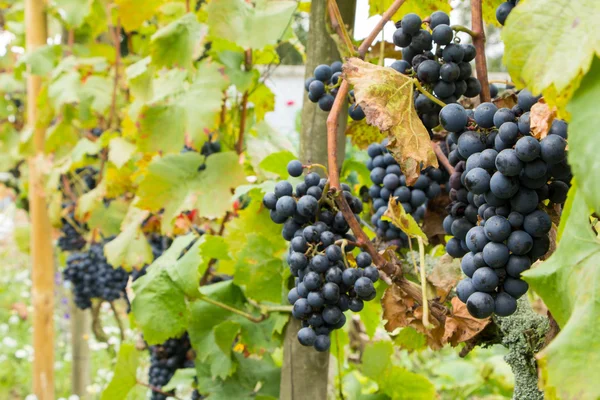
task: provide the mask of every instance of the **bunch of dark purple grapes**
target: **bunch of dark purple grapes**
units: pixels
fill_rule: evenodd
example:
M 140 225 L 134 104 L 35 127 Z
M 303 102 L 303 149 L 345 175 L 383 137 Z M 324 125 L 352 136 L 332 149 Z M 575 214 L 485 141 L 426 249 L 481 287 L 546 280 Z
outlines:
M 305 89 L 308 93 L 308 99 L 314 103 L 318 103 L 319 108 L 324 111 L 329 112 L 333 105 L 335 98 L 337 95 L 342 73 L 342 62 L 336 61 L 330 65 L 322 64 L 317 66 L 314 71 L 313 76 L 309 77 L 305 82 Z M 354 120 L 361 120 L 365 118 L 364 110 L 356 103 L 353 90 L 349 92 L 348 98 L 350 105 L 348 111 L 350 117 Z
M 440 119 L 443 126 L 449 133 L 447 141 L 451 149 L 449 160 L 455 167 L 455 172 L 450 178 L 452 204 L 443 225 L 446 232 L 454 236 L 446 245 L 447 253 L 456 258 L 462 257 L 462 269 L 467 277 L 457 285 L 457 294 L 474 317 L 485 318 L 491 315 L 508 316 L 516 311 L 516 300 L 527 292 L 528 284 L 519 278 L 521 273 L 530 268 L 531 264 L 548 252 L 550 242 L 549 234 L 552 224 L 550 217 L 543 208 L 543 202 L 561 204 L 565 202 L 572 175 L 566 159 L 567 124 L 561 120 L 554 120 L 548 134 L 540 140 L 531 135 L 529 110 L 539 99 L 525 89 L 518 94 L 518 104 L 511 109 L 505 108 L 498 109 L 493 103 L 482 103 L 472 112 L 457 104 L 448 105 L 441 110 Z
M 500 4 L 496 10 L 496 18 L 498 22 L 502 25 L 504 25 L 507 18 L 510 13 L 513 9 L 519 2 L 519 0 L 508 0 L 501 4 Z
M 387 139 L 380 143 L 371 144 L 367 151 L 370 158 L 366 165 L 371 172 L 370 177 L 373 184 L 369 189 L 369 197 L 373 200 L 372 207 L 374 213 L 371 218 L 371 223 L 376 229 L 377 236 L 387 241 L 396 241 L 400 248 L 408 246 L 408 238 L 405 233 L 392 224 L 381 219 L 383 215 L 387 210 L 390 197 L 395 197 L 397 202 L 401 204 L 405 211 L 413 216 L 417 222 L 423 219 L 425 213 L 427 201 L 437 196 L 442 192 L 441 186 L 448 178 L 446 172 L 436 168 L 428 168 L 423 171 L 413 186 L 406 186 L 406 178 L 402 173 L 400 166 L 386 147 Z
M 149 385 L 159 389 L 168 384 L 175 373 L 178 369 L 191 368 L 195 368 L 194 358 L 188 334 L 187 332 L 179 338 L 171 338 L 161 345 L 149 346 L 151 365 L 149 371 Z M 151 400 L 166 400 L 169 396 L 152 390 Z
M 70 211 L 65 217 L 61 218 L 62 225 L 61 228 L 61 235 L 58 239 L 57 244 L 62 251 L 77 251 L 83 248 L 86 244 L 86 240 L 80 233 L 87 231 L 87 227 L 84 223 L 79 223 L 75 217 L 74 211 Z M 75 206 L 73 202 L 65 202 L 63 205 L 63 209 L 68 209 L 66 208 L 74 209 Z
M 93 298 L 101 299 L 110 302 L 126 296 L 125 290 L 129 277 L 128 273 L 121 267 L 115 268 L 108 263 L 104 255 L 104 244 L 107 242 L 91 244 L 87 251 L 75 252 L 71 253 L 67 259 L 67 268 L 63 271 L 64 279 L 71 282 L 76 306 L 81 309 L 86 309 L 91 307 Z
M 328 182 L 313 172 L 306 175 L 304 181 L 298 184 L 295 190 L 288 181 L 281 181 L 276 184 L 274 193 L 267 193 L 263 199 L 263 203 L 270 211 L 272 220 L 278 224 L 283 224 L 282 234 L 284 239 L 291 242 L 287 260 L 291 272 L 295 278 L 295 287 L 289 291 L 288 300 L 293 306 L 293 317 L 302 321 L 303 326 L 298 333 L 298 340 L 302 345 L 313 346 L 318 351 L 325 351 L 330 348 L 330 331 L 343 327 L 346 321 L 344 312 L 348 310 L 358 312 L 363 309 L 364 301 L 372 300 L 376 295 L 374 284 L 379 278 L 379 272 L 372 264 L 372 260 L 369 254 L 360 251 L 353 262 L 350 252 L 355 249 L 355 238 L 348 233 L 349 225 L 341 212 L 335 208 L 333 198 L 328 192 Z M 345 197 L 356 219 L 363 208 L 361 201 L 352 195 L 349 186 L 342 184 L 343 192 L 338 194 Z M 298 177 L 303 174 L 303 164 L 295 160 L 288 163 L 288 171 L 291 176 Z
M 395 45 L 402 48 L 403 59 L 392 63 L 391 68 L 405 75 L 414 75 L 429 92 L 446 104 L 456 103 L 461 96 L 472 97 L 478 96 L 481 91 L 480 83 L 472 74 L 472 68 L 470 62 L 475 59 L 477 49 L 471 44 L 460 44 L 455 37 L 455 31 L 450 25 L 450 18 L 445 12 L 437 11 L 430 16 L 429 21 L 424 23 L 417 14 L 407 14 L 397 24 L 397 29 L 394 33 L 393 40 Z M 419 116 L 426 128 L 432 129 L 439 125 L 438 114 L 442 108 L 423 94 L 419 93 L 414 100 L 415 107 Z

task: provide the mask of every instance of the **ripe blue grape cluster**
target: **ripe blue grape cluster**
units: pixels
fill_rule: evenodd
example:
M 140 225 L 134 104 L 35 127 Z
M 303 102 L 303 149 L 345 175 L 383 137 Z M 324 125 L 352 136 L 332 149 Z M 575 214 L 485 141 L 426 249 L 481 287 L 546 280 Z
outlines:
M 472 68 L 470 62 L 475 59 L 477 49 L 471 44 L 459 44 L 455 38 L 455 32 L 450 25 L 450 18 L 445 12 L 437 11 L 430 16 L 428 24 L 423 22 L 417 14 L 407 14 L 396 24 L 398 29 L 394 32 L 393 39 L 395 45 L 402 48 L 403 59 L 393 62 L 390 67 L 403 74 L 416 76 L 426 89 L 446 104 L 456 103 L 461 96 L 472 97 L 478 96 L 481 90 L 480 82 L 472 75 Z M 426 128 L 431 129 L 439 125 L 439 114 L 441 107 L 421 93 L 414 98 L 415 107 L 419 116 Z M 433 53 L 434 44 L 437 46 Z
M 314 103 L 318 103 L 319 108 L 324 111 L 329 112 L 332 107 L 337 94 L 342 73 L 342 62 L 336 61 L 330 65 L 322 64 L 317 66 L 314 71 L 313 76 L 309 77 L 305 82 L 305 89 L 308 93 L 308 99 Z M 348 111 L 350 117 L 354 120 L 361 120 L 365 118 L 364 110 L 356 103 L 353 90 L 350 90 L 348 97 L 350 104 Z
M 67 259 L 67 266 L 63 273 L 64 279 L 71 282 L 74 295 L 74 301 L 77 307 L 81 309 L 86 309 L 91 307 L 93 298 L 105 300 L 110 302 L 126 296 L 125 290 L 129 276 L 127 272 L 121 267 L 115 268 L 108 263 L 104 255 L 104 243 L 92 243 L 87 251 L 74 252 L 69 255 Z
M 149 346 L 151 365 L 149 371 L 149 382 L 150 386 L 160 389 L 168 383 L 178 369 L 187 368 L 195 368 L 194 355 L 189 338 L 187 332 L 179 338 L 173 338 L 169 339 L 161 345 Z M 153 391 L 151 396 L 151 400 L 165 400 L 169 397 L 164 394 Z
M 56 243 L 62 251 L 76 251 L 81 249 L 85 246 L 86 242 L 85 238 L 81 234 L 80 232 L 87 231 L 87 227 L 85 224 L 81 224 L 76 220 L 74 211 L 70 211 L 67 215 L 61 218 L 62 225 L 61 228 L 61 235 Z M 65 202 L 63 205 L 63 209 L 74 209 L 74 203 L 70 202 Z
M 496 18 L 498 22 L 502 25 L 504 25 L 507 18 L 510 13 L 513 9 L 519 2 L 519 0 L 509 0 L 500 4 L 496 10 Z
M 462 257 L 461 267 L 467 277 L 457 285 L 457 295 L 467 306 L 468 311 L 476 318 L 486 318 L 494 313 L 499 316 L 510 316 L 517 308 L 516 300 L 527 292 L 528 284 L 519 278 L 521 273 L 530 268 L 531 264 L 547 253 L 550 244 L 549 233 L 552 224 L 549 216 L 541 206 L 543 202 L 564 204 L 569 189 L 571 174 L 566 158 L 567 124 L 561 120 L 555 119 L 547 135 L 541 141 L 532 136 L 529 110 L 539 99 L 525 89 L 518 94 L 518 104 L 511 109 L 505 108 L 498 109 L 493 103 L 482 103 L 472 112 L 457 104 L 449 104 L 440 113 L 441 124 L 449 133 L 447 140 L 451 150 L 448 161 L 455 166 L 455 172 L 450 178 L 452 204 L 449 214 L 443 222 L 444 230 L 455 237 L 448 241 L 446 248 L 448 254 L 456 258 Z
M 447 177 L 447 173 L 437 168 L 429 168 L 423 171 L 413 186 L 407 186 L 405 177 L 402 173 L 400 166 L 386 147 L 387 139 L 380 143 L 374 143 L 369 146 L 367 151 L 370 158 L 366 165 L 371 172 L 370 177 L 373 184 L 369 189 L 369 196 L 372 200 L 372 208 L 374 212 L 371 218 L 371 223 L 376 229 L 377 237 L 387 241 L 394 241 L 399 248 L 406 247 L 408 238 L 405 233 L 392 224 L 381 219 L 383 215 L 387 210 L 390 197 L 397 197 L 396 201 L 401 204 L 405 211 L 413 216 L 417 222 L 423 219 L 426 209 L 427 201 L 437 196 L 442 192 L 441 185 Z
M 353 261 L 350 253 L 355 247 L 355 238 L 348 233 L 349 225 L 341 212 L 335 208 L 333 201 L 328 192 L 328 182 L 313 172 L 306 175 L 303 182 L 297 184 L 295 190 L 288 181 L 281 181 L 276 184 L 274 192 L 267 193 L 263 199 L 264 206 L 269 209 L 272 221 L 283 225 L 282 236 L 291 243 L 287 259 L 290 270 L 295 279 L 295 287 L 289 291 L 288 300 L 293 306 L 293 317 L 302 321 L 303 326 L 298 333 L 298 341 L 305 346 L 312 346 L 318 351 L 327 351 L 330 346 L 330 334 L 332 330 L 342 328 L 346 322 L 345 311 L 350 310 L 358 312 L 364 308 L 364 301 L 372 300 L 376 295 L 374 284 L 379 278 L 379 272 L 372 264 L 372 259 L 368 253 L 360 252 Z M 352 195 L 349 187 L 343 183 L 343 195 L 357 218 L 363 207 L 361 201 Z M 291 176 L 298 177 L 303 174 L 303 164 L 295 160 L 288 163 L 288 171 Z

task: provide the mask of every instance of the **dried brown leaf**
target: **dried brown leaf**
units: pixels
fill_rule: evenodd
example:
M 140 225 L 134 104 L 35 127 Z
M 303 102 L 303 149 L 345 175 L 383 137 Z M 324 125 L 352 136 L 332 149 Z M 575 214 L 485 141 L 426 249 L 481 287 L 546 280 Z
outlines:
M 435 287 L 437 298 L 445 299 L 450 292 L 462 278 L 462 273 L 459 260 L 453 258 L 447 254 L 445 254 L 437 260 L 437 262 L 427 277 L 427 280 Z
M 550 107 L 542 99 L 532 107 L 530 113 L 530 123 L 532 134 L 537 140 L 542 139 L 547 136 L 553 121 L 556 116 L 556 107 Z
M 352 143 L 359 148 L 364 150 L 371 144 L 380 142 L 387 137 L 387 134 L 382 132 L 376 127 L 369 125 L 363 120 L 359 121 L 352 121 L 347 124 L 345 134 L 350 137 Z
M 452 315 L 446 317 L 445 326 L 445 331 L 442 340 L 443 343 L 449 343 L 453 346 L 457 346 L 459 343 L 464 342 L 472 338 L 480 332 L 491 322 L 491 318 L 481 319 L 476 319 L 469 314 L 465 304 L 456 297 L 451 300 L 452 306 Z
M 433 349 L 438 349 L 443 346 L 442 339 L 444 332 L 444 328 L 434 317 L 429 320 L 435 327 L 431 329 L 425 328 L 422 322 L 422 307 L 416 303 L 414 299 L 408 296 L 401 288 L 396 285 L 392 285 L 387 289 L 382 299 L 383 319 L 387 320 L 385 328 L 389 333 L 396 329 L 409 326 L 422 333 L 426 336 L 428 345 Z
M 514 90 L 510 90 L 503 92 L 500 96 L 492 101 L 498 108 L 508 108 L 510 109 L 516 105 L 517 105 L 518 99 L 516 94 Z
M 377 66 L 363 61 L 357 58 L 350 58 L 344 65 L 344 76 L 354 87 L 354 93 L 357 101 L 365 113 L 367 123 L 376 127 L 382 131 L 389 132 L 392 139 L 388 145 L 389 149 L 398 162 L 405 175 L 409 185 L 415 182 L 421 170 L 430 166 L 438 167 L 437 158 L 430 144 L 429 134 L 417 115 L 413 101 L 413 83 L 412 79 L 390 68 Z

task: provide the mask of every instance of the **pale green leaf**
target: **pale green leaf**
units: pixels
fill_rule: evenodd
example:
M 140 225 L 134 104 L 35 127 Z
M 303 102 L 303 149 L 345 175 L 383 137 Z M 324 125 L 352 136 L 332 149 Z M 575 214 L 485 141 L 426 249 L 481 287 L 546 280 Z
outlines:
M 29 72 L 33 74 L 42 76 L 48 74 L 56 66 L 61 55 L 61 46 L 57 45 L 43 45 L 27 53 L 20 58 L 17 64 L 17 66 L 21 65 L 29 67 Z
M 503 29 L 502 35 L 505 45 L 504 61 L 513 80 L 518 86 L 527 87 L 532 93 L 548 95 L 551 99 L 559 92 L 561 97 L 570 98 L 577 87 L 578 78 L 588 72 L 595 54 L 600 54 L 600 31 L 597 27 L 597 17 L 600 13 L 600 2 L 593 0 L 541 0 L 522 2 L 512 10 Z M 574 46 L 574 40 L 580 45 Z
M 64 118 L 48 129 L 46 132 L 45 151 L 48 153 L 55 153 L 56 158 L 60 158 L 68 154 L 71 150 L 79 141 L 79 132 L 70 120 Z
M 194 14 L 189 13 L 158 30 L 151 38 L 150 50 L 152 59 L 152 63 L 158 67 L 164 66 L 169 67 L 190 68 L 194 59 L 199 55 L 198 50 L 200 42 L 205 34 L 206 29 L 197 20 Z
M 118 198 L 119 199 L 112 200 L 108 206 L 105 206 L 103 201 L 98 203 L 95 208 L 91 209 L 87 223 L 90 230 L 99 229 L 100 233 L 105 237 L 115 236 L 119 234 L 121 225 L 127 213 L 129 207 L 129 203 L 126 200 Z
M 270 44 L 274 44 L 281 38 L 289 24 L 293 13 L 298 5 L 295 1 L 264 1 L 256 2 L 255 6 L 242 0 L 222 0 L 209 3 L 207 9 L 209 27 L 212 35 L 229 40 L 244 48 L 260 49 Z
M 112 87 L 113 83 L 111 79 L 107 77 L 95 76 L 90 76 L 85 81 L 81 88 L 79 96 L 82 102 L 87 99 L 89 99 L 91 104 L 91 109 L 97 113 L 103 114 L 108 110 L 111 105 L 112 97 Z
M 600 387 L 580 371 L 586 371 L 593 365 L 600 363 L 600 337 L 598 333 L 598 321 L 600 317 L 600 267 L 600 243 L 589 222 L 590 209 L 579 186 L 577 190 L 571 189 L 569 196 L 574 196 L 568 219 L 562 218 L 561 225 L 565 224 L 562 239 L 553 255 L 539 266 L 523 273 L 524 278 L 541 297 L 562 330 L 537 356 L 542 378 L 541 382 L 548 399 L 571 399 L 592 400 L 600 397 Z
M 196 370 L 193 368 L 180 368 L 175 371 L 175 373 L 167 385 L 163 386 L 162 389 L 163 391 L 168 392 L 176 389 L 181 386 L 186 387 L 192 387 L 194 383 L 196 376 Z
M 63 74 L 49 84 L 48 91 L 48 96 L 55 111 L 60 110 L 61 106 L 65 104 L 74 103 L 79 100 L 78 94 L 81 87 L 80 77 L 78 73 L 74 71 L 71 71 Z
M 177 105 L 172 104 L 168 105 L 147 105 L 142 108 L 138 117 L 139 125 L 139 133 L 137 143 L 140 151 L 150 153 L 161 151 L 165 153 L 179 152 L 183 146 L 185 133 L 185 110 Z
M 133 144 L 120 137 L 114 137 L 109 143 L 109 148 L 108 159 L 119 168 L 120 168 L 130 160 L 136 149 Z
M 68 28 L 77 28 L 82 25 L 82 24 L 91 11 L 91 0 L 54 0 L 56 7 L 60 10 L 59 13 L 64 21 Z
M 600 159 L 594 149 L 599 143 L 596 120 L 597 110 L 596 104 L 600 99 L 600 59 L 595 58 L 592 68 L 584 78 L 580 87 L 575 93 L 568 106 L 568 110 L 572 117 L 569 127 L 568 150 L 568 162 L 578 183 L 579 190 L 585 198 L 588 205 L 595 211 L 600 211 L 600 183 L 595 172 L 600 170 Z
M 128 271 L 135 267 L 139 267 L 151 263 L 153 259 L 152 250 L 145 236 L 141 230 L 141 222 L 147 217 L 147 213 L 132 206 L 121 228 L 121 233 L 111 241 L 105 245 L 104 249 L 106 257 L 109 263 L 115 267 L 120 266 Z
M 271 172 L 277 175 L 281 178 L 287 178 L 289 174 L 288 175 L 287 168 L 287 164 L 292 160 L 298 159 L 294 154 L 287 150 L 283 150 L 269 155 L 262 160 L 258 167 L 267 172 Z
M 137 370 L 141 353 L 135 348 L 135 345 L 128 343 L 122 343 L 119 350 L 113 376 L 110 382 L 102 394 L 101 400 L 120 400 L 125 399 L 128 393 L 134 388 L 137 383 Z
M 265 114 L 274 110 L 275 104 L 275 96 L 271 89 L 263 83 L 254 88 L 248 98 L 249 102 L 253 105 L 254 109 L 254 114 L 256 118 L 256 122 L 259 122 L 265 119 Z

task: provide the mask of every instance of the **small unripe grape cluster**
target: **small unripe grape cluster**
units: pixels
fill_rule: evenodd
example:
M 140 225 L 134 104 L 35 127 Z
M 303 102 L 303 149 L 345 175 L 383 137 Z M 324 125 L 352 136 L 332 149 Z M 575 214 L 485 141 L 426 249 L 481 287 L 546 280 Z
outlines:
M 470 62 L 475 59 L 477 49 L 471 44 L 460 44 L 455 37 L 455 31 L 450 25 L 450 18 L 446 13 L 438 11 L 433 13 L 425 24 L 417 14 L 407 14 L 397 24 L 397 29 L 394 34 L 393 39 L 395 45 L 402 48 L 403 59 L 392 63 L 391 68 L 405 75 L 414 75 L 429 92 L 446 104 L 456 103 L 461 96 L 472 97 L 478 96 L 481 90 L 480 82 L 472 75 L 472 68 Z M 441 107 L 420 92 L 414 99 L 415 107 L 419 116 L 426 128 L 431 129 L 439 125 L 438 115 Z
M 462 257 L 461 267 L 467 277 L 457 285 L 457 295 L 474 317 L 485 318 L 491 315 L 508 316 L 515 312 L 517 305 L 516 300 L 527 292 L 528 284 L 520 278 L 521 273 L 530 268 L 531 264 L 548 252 L 550 243 L 549 234 L 552 224 L 550 217 L 542 207 L 544 202 L 561 204 L 565 202 L 572 175 L 566 159 L 567 123 L 558 119 L 554 120 L 548 134 L 540 140 L 532 136 L 529 110 L 540 99 L 525 89 L 518 93 L 518 104 L 511 109 L 497 107 L 492 103 L 482 103 L 472 112 L 457 104 L 451 104 L 443 108 L 440 114 L 441 125 L 449 132 L 447 140 L 451 150 L 448 159 L 456 168 L 450 179 L 450 196 L 453 201 L 443 225 L 446 232 L 454 237 L 448 241 L 446 248 L 448 254 L 457 258 Z
M 405 233 L 389 222 L 382 220 L 382 216 L 387 210 L 390 197 L 395 197 L 407 213 L 411 214 L 417 222 L 421 221 L 425 214 L 427 202 L 442 193 L 441 185 L 447 180 L 447 173 L 437 168 L 428 168 L 422 172 L 415 184 L 407 187 L 406 178 L 402 173 L 400 166 L 386 147 L 387 139 L 381 143 L 374 143 L 369 146 L 367 151 L 370 158 L 366 165 L 371 172 L 370 177 L 373 184 L 369 189 L 369 196 L 372 201 L 372 208 L 374 212 L 371 218 L 371 223 L 375 229 L 378 237 L 387 241 L 394 241 L 400 248 L 408 246 L 408 238 Z
M 342 62 L 336 61 L 330 65 L 324 64 L 318 65 L 315 69 L 313 75 L 305 81 L 305 89 L 308 93 L 308 99 L 314 103 L 318 103 L 319 108 L 324 111 L 329 112 L 333 105 L 335 98 L 337 95 L 342 73 Z M 356 103 L 353 90 L 349 92 L 348 98 L 350 105 L 348 111 L 350 117 L 354 120 L 361 120 L 365 118 L 364 110 Z
M 346 321 L 345 311 L 359 312 L 364 308 L 364 302 L 374 299 L 376 295 L 374 284 L 379 278 L 378 269 L 372 265 L 372 259 L 368 253 L 359 252 L 353 260 L 351 253 L 355 248 L 355 239 L 349 232 L 349 225 L 341 211 L 337 210 L 332 197 L 328 192 L 328 181 L 319 177 L 318 173 L 310 172 L 294 189 L 289 181 L 281 181 L 276 184 L 274 192 L 267 193 L 263 199 L 264 206 L 269 209 L 273 222 L 283 225 L 282 235 L 290 244 L 287 260 L 290 270 L 295 279 L 295 287 L 289 291 L 288 300 L 293 306 L 293 317 L 302 321 L 303 326 L 298 333 L 298 341 L 305 346 L 312 346 L 318 351 L 327 351 L 330 346 L 330 334 L 333 330 L 342 328 Z M 352 195 L 349 187 L 343 183 L 340 196 L 344 196 L 356 219 L 362 210 L 362 202 Z M 288 171 L 294 178 L 302 175 L 304 167 L 299 161 L 295 160 L 288 163 Z

